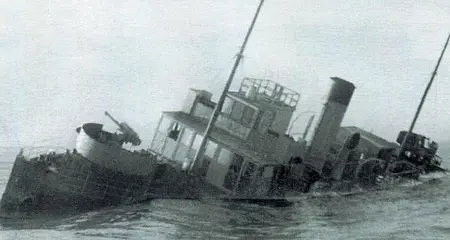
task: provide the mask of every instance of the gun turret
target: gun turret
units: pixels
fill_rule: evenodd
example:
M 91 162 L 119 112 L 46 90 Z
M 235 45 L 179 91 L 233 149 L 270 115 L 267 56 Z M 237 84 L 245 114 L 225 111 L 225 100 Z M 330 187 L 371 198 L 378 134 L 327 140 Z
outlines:
M 118 124 L 119 129 L 123 134 L 123 142 L 125 143 L 130 142 L 133 146 L 137 146 L 141 144 L 141 141 L 138 135 L 129 125 L 124 122 L 120 123 L 115 119 L 106 111 L 105 110 L 105 115 L 109 117 L 117 126 Z

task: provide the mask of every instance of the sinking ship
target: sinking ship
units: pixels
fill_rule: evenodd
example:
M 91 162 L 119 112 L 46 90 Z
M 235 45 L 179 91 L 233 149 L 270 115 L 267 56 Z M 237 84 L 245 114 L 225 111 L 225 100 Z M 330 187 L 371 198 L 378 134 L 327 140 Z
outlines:
M 151 144 L 148 148 L 133 152 L 123 148 L 126 142 L 138 147 L 141 141 L 138 135 L 128 124 L 118 122 L 108 112 L 104 112 L 120 128 L 114 133 L 104 131 L 101 123 L 86 123 L 76 129 L 78 134 L 75 150 L 58 153 L 53 152 L 30 155 L 24 148 L 16 157 L 6 188 L 0 201 L 0 212 L 4 213 L 49 211 L 84 210 L 113 205 L 130 204 L 158 198 L 207 199 L 219 199 L 281 204 L 292 202 L 290 198 L 309 192 L 313 187 L 321 185 L 324 190 L 343 189 L 349 192 L 356 188 L 369 190 L 382 187 L 384 183 L 407 179 L 417 179 L 423 174 L 445 170 L 441 168 L 441 158 L 437 155 L 438 144 L 425 136 L 413 132 L 413 123 L 408 131 L 400 131 L 396 142 L 391 142 L 357 127 L 341 126 L 356 87 L 353 83 L 338 77 L 332 77 L 332 85 L 310 141 L 306 141 L 306 136 L 295 138 L 289 134 L 288 128 L 300 98 L 299 93 L 277 82 L 266 79 L 244 78 L 236 91 L 229 89 L 253 26 L 264 1 L 261 1 L 224 89 L 217 102 L 212 101 L 212 94 L 205 90 L 190 89 L 183 106 L 179 111 L 163 112 L 155 131 Z
M 75 150 L 58 153 L 41 153 L 33 157 L 23 150 L 17 156 L 0 203 L 0 210 L 5 213 L 50 211 L 87 210 L 114 205 L 130 204 L 158 198 L 207 199 L 219 199 L 281 204 L 289 204 L 289 198 L 309 192 L 311 187 L 320 183 L 349 191 L 355 188 L 371 189 L 379 187 L 382 178 L 417 179 L 421 173 L 440 171 L 440 159 L 437 155 L 437 144 L 421 135 L 410 134 L 407 147 L 399 155 L 400 145 L 383 139 L 356 127 L 342 127 L 341 124 L 356 86 L 342 78 L 332 77 L 333 84 L 310 142 L 300 137 L 296 139 L 286 133 L 301 94 L 270 80 L 262 79 L 244 78 L 238 90 L 227 92 L 223 107 L 215 124 L 206 140 L 204 155 L 200 159 L 198 155 L 210 117 L 217 103 L 211 101 L 212 94 L 204 90 L 190 89 L 181 111 L 163 112 L 149 148 L 132 152 L 125 149 L 122 144 L 129 143 L 139 145 L 141 141 L 137 134 L 125 123 L 120 123 L 106 113 L 119 127 L 118 132 L 110 133 L 103 130 L 100 123 L 87 123 L 76 129 L 78 133 Z M 401 142 L 406 132 L 401 131 L 397 142 Z

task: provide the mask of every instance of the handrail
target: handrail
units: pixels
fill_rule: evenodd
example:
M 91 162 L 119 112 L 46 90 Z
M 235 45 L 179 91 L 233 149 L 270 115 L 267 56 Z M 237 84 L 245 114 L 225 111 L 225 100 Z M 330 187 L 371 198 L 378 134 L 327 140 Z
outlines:
M 281 95 L 279 97 L 279 101 L 280 101 L 287 105 L 295 108 L 298 102 L 300 97 L 299 93 L 276 82 L 268 79 L 267 79 L 244 78 L 239 89 L 239 92 L 243 92 L 247 91 L 251 87 L 255 87 L 257 93 L 262 94 L 266 94 L 268 98 L 273 100 L 273 94 L 277 93 L 276 91 L 277 87 L 282 89 Z

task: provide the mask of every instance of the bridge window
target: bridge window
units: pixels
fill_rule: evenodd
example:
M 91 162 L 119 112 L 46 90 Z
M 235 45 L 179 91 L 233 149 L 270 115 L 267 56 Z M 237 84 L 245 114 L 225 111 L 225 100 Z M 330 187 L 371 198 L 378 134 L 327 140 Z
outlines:
M 191 129 L 185 128 L 185 129 L 181 137 L 181 140 L 180 141 L 183 145 L 188 146 L 189 146 L 191 141 L 194 136 L 195 132 Z
M 209 157 L 210 158 L 214 158 L 214 155 L 217 149 L 217 144 L 215 142 L 208 140 L 206 148 L 205 155 Z
M 232 118 L 237 121 L 240 121 L 242 117 L 245 106 L 245 105 L 239 102 L 234 102 L 233 109 L 231 115 Z
M 192 147 L 193 148 L 198 149 L 200 146 L 201 142 L 203 138 L 203 136 L 202 135 L 196 134 L 195 137 Z
M 219 155 L 218 159 L 218 163 L 225 165 L 229 165 L 231 162 L 232 156 L 232 152 L 225 148 L 222 148 Z
M 158 130 L 160 132 L 165 135 L 166 135 L 173 140 L 176 141 L 178 140 L 180 132 L 182 128 L 181 124 L 174 120 L 166 117 L 162 117 Z
M 249 161 L 245 170 L 240 179 L 239 185 L 238 186 L 238 190 L 241 191 L 246 189 L 250 184 L 252 182 L 254 173 L 256 169 L 256 165 L 254 163 L 250 162 Z
M 229 166 L 227 174 L 225 175 L 224 182 L 223 186 L 229 190 L 233 190 L 237 182 L 239 175 L 243 162 L 243 158 L 241 155 L 234 153 L 232 156 L 232 160 L 230 165 Z
M 242 122 L 245 126 L 250 126 L 255 115 L 256 111 L 256 110 L 251 107 L 247 106 L 246 105 L 243 111 Z
M 233 100 L 229 98 L 226 98 L 222 110 L 222 112 L 229 116 L 234 120 L 238 122 L 247 127 L 250 127 L 254 118 L 256 113 L 256 109 L 241 102 Z
M 171 127 L 168 134 L 168 137 L 174 139 L 172 140 L 177 141 L 178 138 L 181 130 L 180 124 L 179 126 L 178 122 L 174 122 Z
M 192 159 L 194 159 L 196 152 L 200 146 L 201 142 L 203 138 L 204 137 L 198 134 L 195 134 L 195 137 L 191 148 L 189 152 L 189 156 L 188 157 Z
M 234 101 L 229 98 L 225 98 L 224 103 L 222 108 L 222 112 L 228 115 L 231 115 L 233 107 Z
M 257 118 L 255 125 L 256 129 L 258 129 L 260 133 L 266 133 L 270 126 L 271 126 L 275 115 L 274 112 L 270 111 L 260 111 Z
M 159 126 L 159 131 L 165 133 L 169 130 L 170 130 L 171 127 L 174 121 L 171 119 L 166 117 L 162 117 L 161 122 Z

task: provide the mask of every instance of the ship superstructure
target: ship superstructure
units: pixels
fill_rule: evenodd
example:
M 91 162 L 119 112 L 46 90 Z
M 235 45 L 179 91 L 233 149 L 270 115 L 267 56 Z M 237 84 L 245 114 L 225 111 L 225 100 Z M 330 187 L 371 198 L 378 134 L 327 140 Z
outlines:
M 282 196 L 288 191 L 307 191 L 310 184 L 317 180 L 322 171 L 322 167 L 329 156 L 328 150 L 334 141 L 354 89 L 353 84 L 333 76 L 333 84 L 309 148 L 306 144 L 306 140 L 300 138 L 296 140 L 286 133 L 300 98 L 300 94 L 276 82 L 265 79 L 244 78 L 238 90 L 228 92 L 221 112 L 207 142 L 205 156 L 194 164 L 194 159 L 215 104 L 211 99 L 212 94 L 203 90 L 191 90 L 181 111 L 163 112 L 149 150 L 157 155 L 162 162 L 166 162 L 175 168 L 181 169 L 187 172 L 193 166 L 196 174 L 203 182 L 212 186 L 229 196 L 238 196 L 252 198 L 270 197 L 270 189 L 275 188 L 278 196 Z
M 291 116 L 296 109 L 300 94 L 270 80 L 245 78 L 237 91 L 231 91 L 227 94 L 224 106 L 208 141 L 204 158 L 194 167 L 199 168 L 200 175 L 209 183 L 225 192 L 233 194 L 247 187 L 258 176 L 268 179 L 272 178 L 274 166 L 288 163 L 289 159 L 295 156 L 303 156 L 306 150 L 304 142 L 298 142 L 285 134 L 289 124 Z M 156 133 L 151 145 L 151 150 L 164 159 L 185 168 L 194 161 L 194 157 L 215 104 L 211 99 L 212 95 L 208 91 L 191 89 L 182 111 L 164 112 L 158 125 Z

